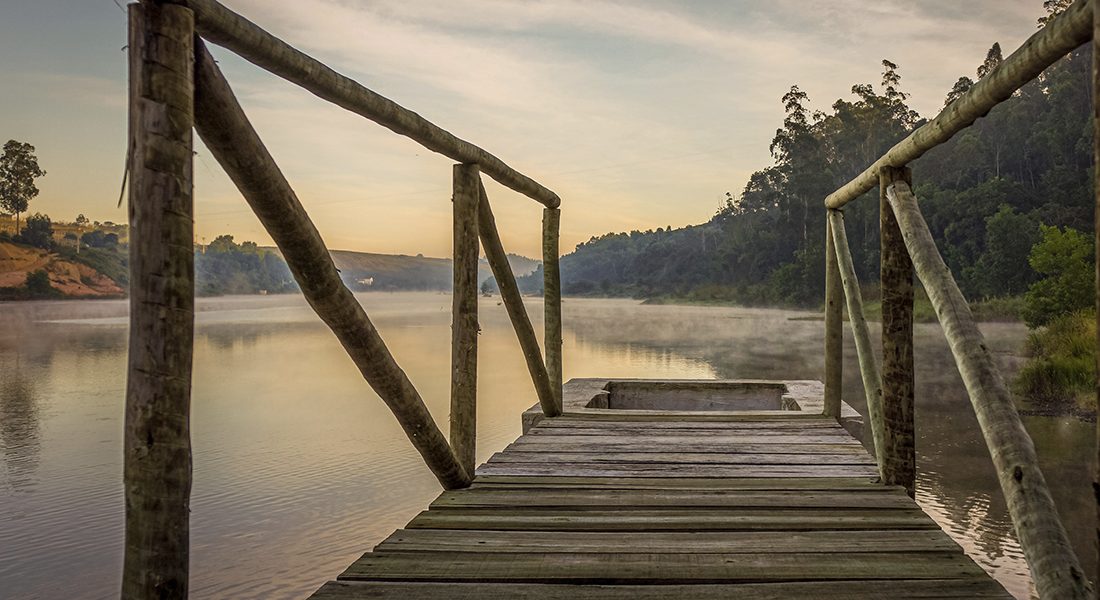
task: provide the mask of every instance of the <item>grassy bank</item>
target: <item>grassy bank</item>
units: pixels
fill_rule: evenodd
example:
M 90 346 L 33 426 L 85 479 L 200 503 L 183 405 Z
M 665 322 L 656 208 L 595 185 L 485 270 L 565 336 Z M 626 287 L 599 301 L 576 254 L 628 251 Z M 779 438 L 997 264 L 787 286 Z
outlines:
M 1027 339 L 1026 352 L 1030 358 L 1015 380 L 1016 391 L 1036 405 L 1036 408 L 1051 410 L 1061 413 L 1090 413 L 1096 409 L 1095 378 L 1097 324 L 1094 312 L 1084 311 L 1056 318 L 1047 325 L 1032 332 Z

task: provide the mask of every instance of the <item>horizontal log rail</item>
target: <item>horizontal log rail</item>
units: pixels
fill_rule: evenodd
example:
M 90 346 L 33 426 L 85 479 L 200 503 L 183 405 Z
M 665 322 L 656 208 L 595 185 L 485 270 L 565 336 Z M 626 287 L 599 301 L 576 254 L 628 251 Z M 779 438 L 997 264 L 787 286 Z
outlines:
M 288 44 L 215 0 L 169 0 L 188 7 L 195 13 L 195 29 L 206 40 L 230 50 L 252 63 L 301 87 L 323 99 L 375 122 L 459 163 L 477 164 L 481 171 L 508 188 L 525 195 L 550 208 L 557 208 L 561 204 L 558 195 L 529 177 L 517 171 L 489 152 L 448 132 L 419 115 L 376 93 Z
M 825 206 L 830 209 L 838 209 L 869 191 L 878 187 L 880 170 L 884 167 L 904 167 L 973 123 L 1072 50 L 1092 39 L 1093 8 L 1094 0 L 1077 0 L 1060 15 L 1031 37 L 996 68 L 972 87 L 968 92 L 945 108 L 941 113 L 897 144 L 859 175 L 826 197 Z

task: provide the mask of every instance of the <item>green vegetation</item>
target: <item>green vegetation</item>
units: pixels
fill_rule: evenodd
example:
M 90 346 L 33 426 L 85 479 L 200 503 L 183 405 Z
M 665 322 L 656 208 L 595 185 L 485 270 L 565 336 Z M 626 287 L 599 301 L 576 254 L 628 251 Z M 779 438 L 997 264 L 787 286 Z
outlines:
M 1093 306 L 1095 296 L 1094 279 L 1094 252 L 1092 239 L 1073 229 L 1042 226 L 1042 240 L 1032 248 L 1028 259 L 1030 266 L 1043 277 L 1031 285 L 1025 297 L 1024 318 L 1029 327 L 1034 328 L 1045 325 L 1057 318 Z
M 24 285 L 16 288 L 0 288 L 0 301 L 17 300 L 31 300 L 54 299 L 62 297 L 62 293 L 51 285 L 48 273 L 43 269 L 28 273 Z
M 1065 412 L 1083 413 L 1095 410 L 1096 346 L 1097 325 L 1095 313 L 1086 310 L 1063 315 L 1054 318 L 1044 327 L 1031 333 L 1027 343 L 1027 352 L 1030 358 L 1017 377 L 1015 385 L 1017 391 L 1039 406 Z
M 269 250 L 261 249 L 253 242 L 236 243 L 231 235 L 220 235 L 203 250 L 196 250 L 195 257 L 196 293 L 205 296 L 231 294 L 281 293 L 297 290 L 297 286 L 287 265 L 279 255 Z
M 14 140 L 10 140 L 3 145 L 3 153 L 0 157 L 0 208 L 16 215 L 16 232 L 20 231 L 19 222 L 19 215 L 28 209 L 29 201 L 36 197 L 39 192 L 34 180 L 47 174 L 38 165 L 34 146 Z
M 823 299 L 825 218 L 822 199 L 863 170 L 891 146 L 926 122 L 909 107 L 898 65 L 884 60 L 880 85 L 856 84 L 851 98 L 836 100 L 827 111 L 812 110 L 808 95 L 796 85 L 781 99 L 786 115 L 770 146 L 775 164 L 753 174 L 739 195 L 731 193 L 713 218 L 701 225 L 600 235 L 581 244 L 561 261 L 564 293 L 574 295 L 618 296 L 711 303 L 819 307 Z M 1027 264 L 1031 246 L 1040 241 L 1040 224 L 1092 233 L 1090 51 L 1083 47 L 1071 53 L 962 133 L 926 154 L 912 166 L 923 213 L 945 259 L 967 298 L 1000 317 L 1018 312 L 1019 301 L 1001 299 L 1022 296 L 1040 275 Z M 845 207 L 846 229 L 858 276 L 864 285 L 878 282 L 878 202 L 876 189 Z M 1000 63 L 1000 49 L 994 46 L 976 71 L 979 78 Z M 962 76 L 946 97 L 947 104 L 968 90 L 974 81 Z M 1063 9 L 1063 4 L 1046 4 L 1049 14 Z

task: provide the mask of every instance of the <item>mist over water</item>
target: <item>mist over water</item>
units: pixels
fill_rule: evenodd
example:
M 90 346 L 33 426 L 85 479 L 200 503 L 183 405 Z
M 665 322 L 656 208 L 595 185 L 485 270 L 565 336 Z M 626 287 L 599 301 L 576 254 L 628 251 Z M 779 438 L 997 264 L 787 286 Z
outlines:
M 371 390 L 333 336 L 298 296 L 206 298 L 198 302 L 192 410 L 194 485 L 192 500 L 192 598 L 302 598 L 336 575 L 360 555 L 427 506 L 440 489 L 384 405 Z M 117 596 L 121 571 L 123 512 L 121 449 L 127 334 L 125 301 L 0 303 L 0 596 L 7 598 L 103 598 Z M 564 376 L 822 379 L 822 323 L 811 314 L 777 310 L 704 307 L 644 306 L 628 300 L 565 300 Z M 1030 585 L 983 440 L 939 327 L 919 324 L 916 335 L 919 501 L 977 561 L 1020 597 L 1027 597 Z M 416 385 L 445 432 L 449 399 L 450 296 L 430 293 L 373 293 L 359 296 L 398 361 Z M 537 402 L 517 342 L 498 298 L 482 298 L 479 346 L 478 461 L 482 461 L 520 435 L 520 412 Z M 1086 569 L 1094 565 L 1091 492 L 1093 425 L 1072 419 L 1026 418 L 1063 517 Z M 1016 370 L 1026 329 L 1020 325 L 990 324 L 982 328 L 1008 377 Z M 845 400 L 863 411 L 862 391 L 850 338 L 846 345 Z M 541 299 L 527 299 L 536 330 L 541 330 Z

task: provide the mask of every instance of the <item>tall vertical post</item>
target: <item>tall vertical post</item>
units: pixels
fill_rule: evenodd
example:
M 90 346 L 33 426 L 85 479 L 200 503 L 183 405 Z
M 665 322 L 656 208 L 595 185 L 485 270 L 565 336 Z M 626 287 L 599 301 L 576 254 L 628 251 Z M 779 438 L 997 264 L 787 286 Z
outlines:
M 842 212 L 835 209 L 829 209 L 828 216 L 834 240 L 834 248 L 848 312 L 850 324 L 857 352 L 857 357 L 866 400 L 868 417 L 874 448 L 874 452 L 880 476 L 883 472 L 884 460 L 884 434 L 881 381 L 880 372 L 873 352 L 869 330 L 865 314 L 858 280 L 846 235 Z
M 1094 7 L 1093 14 L 1092 82 L 1094 150 L 1094 184 L 1095 206 L 1094 210 L 1097 260 L 1096 261 L 1096 305 L 1098 318 L 1100 318 L 1100 11 Z M 1097 455 L 1096 470 L 1093 485 L 1094 497 L 1096 504 L 1096 543 L 1100 545 L 1100 418 L 1097 418 L 1096 455 Z M 1100 373 L 1100 328 L 1098 328 L 1097 349 L 1097 373 Z M 1097 379 L 1097 409 L 1100 414 L 1100 379 Z M 1098 552 L 1098 561 L 1095 577 L 1100 581 L 1100 552 Z M 1097 598 L 1100 598 L 1100 584 L 1097 584 Z
M 489 201 L 483 185 L 479 185 L 478 231 L 487 260 L 496 279 L 501 297 L 514 329 L 528 368 L 543 413 L 550 418 L 561 415 L 560 407 L 556 402 L 548 376 L 543 356 L 522 299 L 522 295 L 517 284 L 499 235 Z
M 121 598 L 137 600 L 182 600 L 188 596 L 189 538 L 189 507 L 192 466 L 189 427 L 194 311 L 192 137 L 193 117 L 193 57 L 194 18 L 191 9 L 172 4 L 148 0 L 129 6 L 129 130 L 131 184 L 129 198 L 130 322 L 124 441 L 125 543 Z
M 913 286 L 913 267 L 902 234 L 887 197 L 887 187 L 895 181 L 911 182 L 911 171 L 907 168 L 884 167 L 880 173 L 880 271 L 882 318 L 882 365 L 881 369 L 884 430 L 883 469 L 883 484 L 904 486 L 910 497 L 915 497 L 916 467 L 914 411 Z
M 455 164 L 453 172 L 453 288 L 451 401 L 450 416 L 450 442 L 456 457 L 467 473 L 473 474 L 476 460 L 477 364 L 478 306 L 478 260 L 479 256 L 478 215 L 480 173 L 477 164 Z
M 562 389 L 563 383 L 561 290 L 559 260 L 559 242 L 560 210 L 555 208 L 546 208 L 543 212 L 543 267 L 544 289 L 544 346 L 546 369 L 558 412 L 562 411 Z
M 825 372 L 824 415 L 838 419 L 841 415 L 843 368 L 843 318 L 844 294 L 833 236 L 831 223 L 826 218 L 825 313 Z

